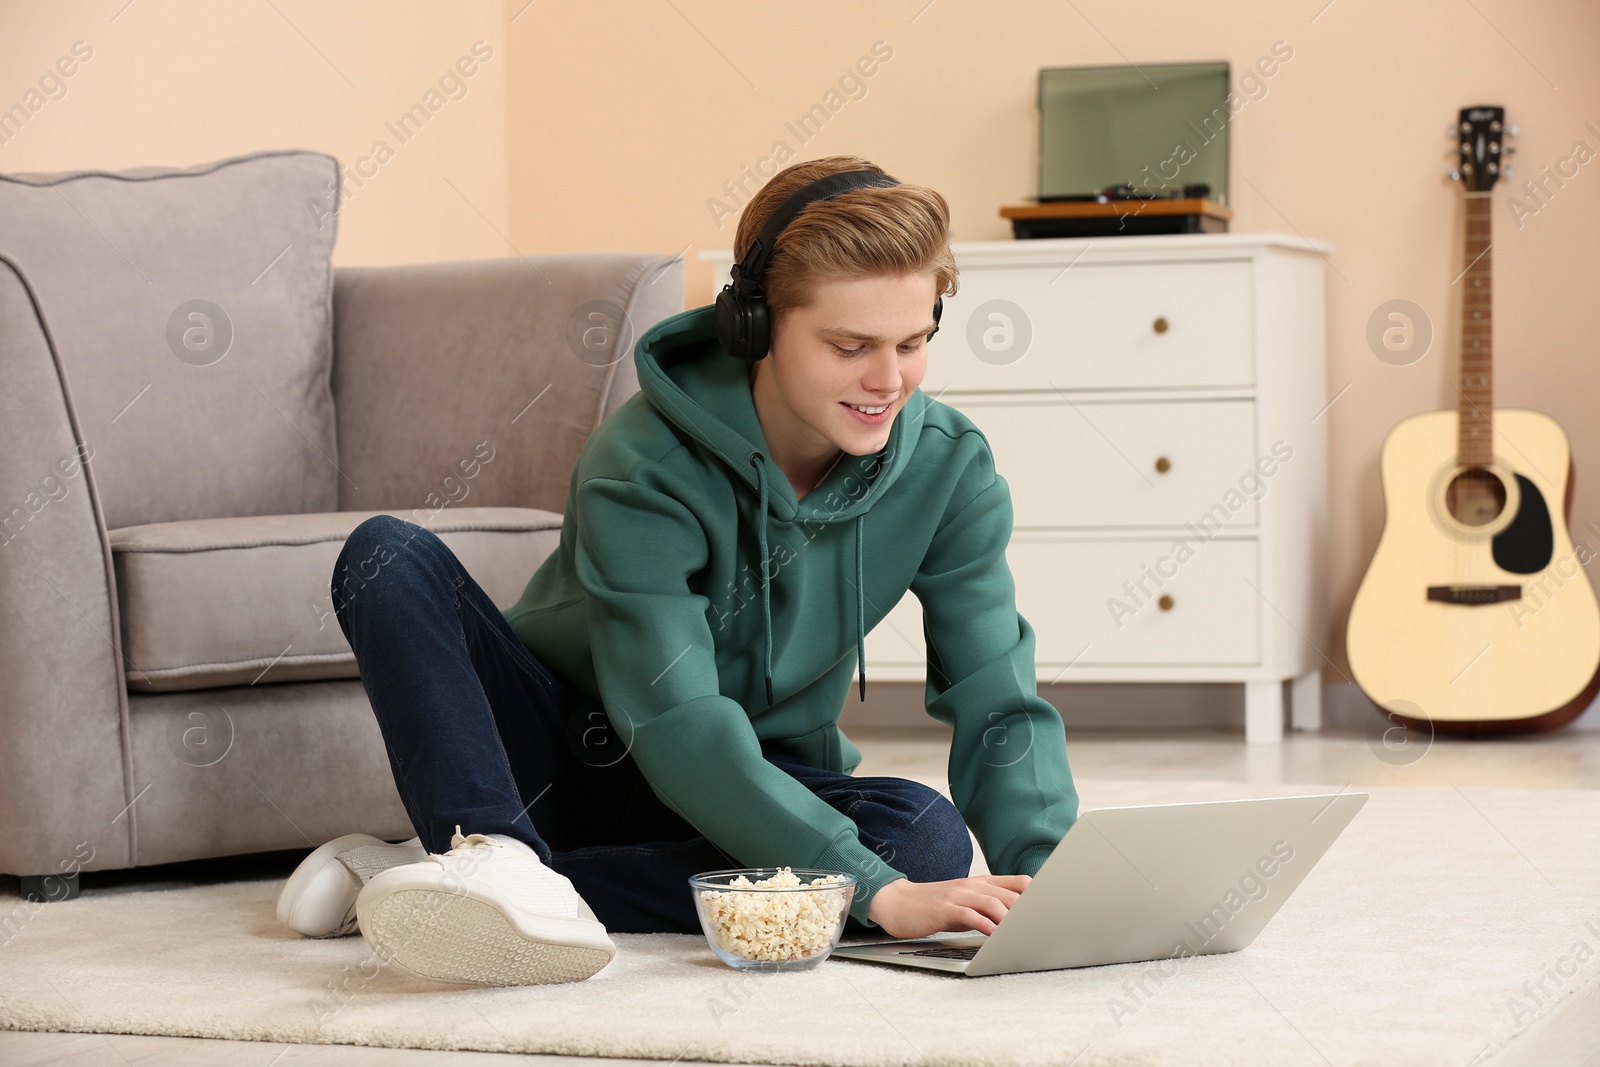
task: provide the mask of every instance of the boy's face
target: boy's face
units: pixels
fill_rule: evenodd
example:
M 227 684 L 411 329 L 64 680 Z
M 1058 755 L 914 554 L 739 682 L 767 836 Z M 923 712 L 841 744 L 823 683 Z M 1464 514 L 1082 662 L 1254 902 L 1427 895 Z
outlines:
M 886 445 L 893 421 L 924 377 L 927 357 L 926 336 L 935 326 L 932 314 L 938 280 L 930 274 L 876 276 L 818 282 L 810 306 L 792 310 L 775 321 L 769 355 L 755 364 L 755 390 L 764 430 L 779 462 L 799 466 L 836 456 L 839 449 L 856 456 L 874 454 Z M 888 408 L 879 415 L 859 413 L 847 405 Z

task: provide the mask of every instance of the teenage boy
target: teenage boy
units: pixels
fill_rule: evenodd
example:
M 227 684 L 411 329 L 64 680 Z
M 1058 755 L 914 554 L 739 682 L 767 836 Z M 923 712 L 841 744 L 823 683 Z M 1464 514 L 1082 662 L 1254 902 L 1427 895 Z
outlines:
M 1036 693 L 1033 629 L 1017 611 L 1005 552 L 1011 531 L 1010 495 L 983 434 L 962 413 L 921 393 L 929 340 L 957 280 L 945 200 L 932 189 L 898 183 L 866 160 L 839 155 L 795 165 L 776 175 L 745 208 L 735 239 L 737 290 L 656 323 L 634 348 L 640 390 L 591 433 L 572 475 L 559 546 L 535 572 L 517 604 L 502 614 L 434 533 L 389 515 L 369 518 L 349 536 L 334 572 L 333 600 L 385 740 L 396 784 L 420 840 L 392 846 L 362 835 L 318 849 L 286 887 L 279 915 L 301 932 L 324 936 L 356 926 L 386 961 L 423 978 L 492 985 L 586 979 L 615 955 L 608 930 L 700 932 L 687 877 L 718 868 L 795 866 L 844 871 L 858 878 L 846 928 L 914 938 L 946 930 L 992 932 L 1078 815 L 1060 715 Z M 837 725 L 854 670 L 865 698 L 864 637 L 909 589 L 923 606 L 929 716 L 953 728 L 948 768 L 951 797 L 900 777 L 854 777 L 862 755 Z M 974 833 L 994 874 L 970 877 Z

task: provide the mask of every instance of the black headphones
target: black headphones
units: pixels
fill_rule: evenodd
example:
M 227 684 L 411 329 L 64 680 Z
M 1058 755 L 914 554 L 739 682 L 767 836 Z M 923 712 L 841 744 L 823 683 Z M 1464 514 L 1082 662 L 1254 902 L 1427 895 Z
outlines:
M 807 184 L 788 197 L 772 212 L 742 258 L 731 270 L 732 281 L 724 286 L 715 301 L 716 334 L 722 347 L 733 356 L 752 362 L 767 356 L 771 340 L 771 316 L 761 281 L 773 253 L 777 236 L 808 204 L 828 199 L 855 188 L 893 186 L 901 183 L 889 175 L 875 171 L 858 170 L 836 173 Z M 936 327 L 927 335 L 930 339 L 937 332 L 942 310 L 941 294 L 932 308 Z

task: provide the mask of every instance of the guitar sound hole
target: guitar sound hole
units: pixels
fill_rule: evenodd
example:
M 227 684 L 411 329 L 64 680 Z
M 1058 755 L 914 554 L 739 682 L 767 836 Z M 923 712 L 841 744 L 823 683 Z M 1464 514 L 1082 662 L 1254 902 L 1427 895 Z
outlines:
M 1485 468 L 1476 467 L 1463 470 L 1451 480 L 1446 493 L 1446 504 L 1450 514 L 1458 521 L 1468 526 L 1481 526 L 1493 521 L 1504 509 L 1507 494 L 1503 484 L 1497 475 Z

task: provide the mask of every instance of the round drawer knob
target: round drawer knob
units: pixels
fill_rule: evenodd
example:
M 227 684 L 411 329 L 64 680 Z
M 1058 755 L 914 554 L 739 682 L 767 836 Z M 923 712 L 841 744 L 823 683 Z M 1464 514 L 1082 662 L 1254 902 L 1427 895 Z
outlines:
M 1154 465 L 1156 470 L 1161 473 L 1167 473 L 1171 468 L 1172 464 L 1168 457 L 1162 456 L 1157 458 Z
M 1163 334 L 1168 331 L 1169 325 L 1168 320 L 1163 316 L 1159 316 L 1153 322 L 1153 331 L 1159 334 Z
M 1158 605 L 1161 611 L 1170 611 L 1174 605 L 1174 600 L 1172 596 L 1164 594 L 1158 600 Z

